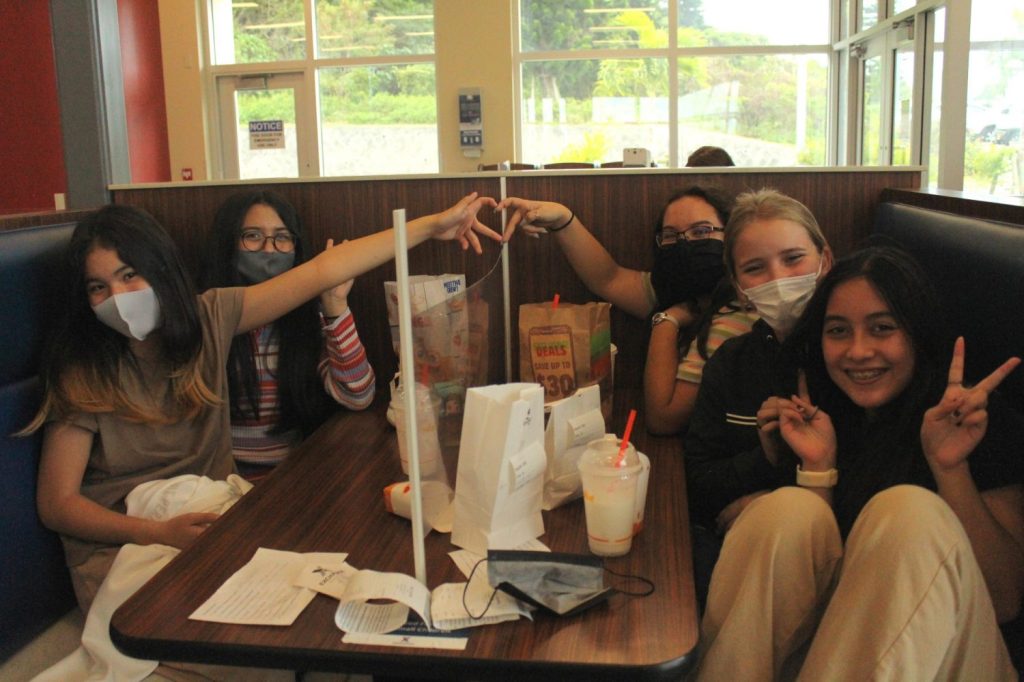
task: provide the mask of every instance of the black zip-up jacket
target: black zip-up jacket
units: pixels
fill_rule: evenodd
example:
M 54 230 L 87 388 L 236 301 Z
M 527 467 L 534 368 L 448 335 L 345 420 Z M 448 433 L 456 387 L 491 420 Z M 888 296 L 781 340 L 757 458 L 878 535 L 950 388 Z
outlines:
M 718 513 L 733 500 L 759 490 L 770 490 L 795 482 L 795 458 L 786 455 L 776 468 L 767 459 L 759 441 L 756 414 L 766 398 L 775 395 L 790 397 L 796 386 L 792 379 L 786 380 L 780 365 L 780 345 L 772 329 L 762 320 L 758 320 L 749 333 L 727 340 L 706 363 L 694 409 L 684 441 L 688 497 L 692 521 L 713 530 Z

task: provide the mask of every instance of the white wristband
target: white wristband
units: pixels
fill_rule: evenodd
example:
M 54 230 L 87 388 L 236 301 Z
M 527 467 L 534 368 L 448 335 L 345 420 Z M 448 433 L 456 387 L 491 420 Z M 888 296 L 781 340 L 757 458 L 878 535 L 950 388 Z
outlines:
M 838 470 L 834 468 L 822 472 L 804 471 L 799 464 L 796 469 L 796 481 L 798 485 L 803 487 L 824 488 L 832 488 L 837 484 L 838 478 Z

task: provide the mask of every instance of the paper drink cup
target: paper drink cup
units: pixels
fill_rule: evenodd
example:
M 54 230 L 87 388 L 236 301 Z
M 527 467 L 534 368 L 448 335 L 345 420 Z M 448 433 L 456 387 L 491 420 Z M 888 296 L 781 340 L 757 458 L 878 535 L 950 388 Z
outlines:
M 417 417 L 419 425 L 418 439 L 421 477 L 433 476 L 439 469 L 441 462 L 441 451 L 438 433 L 438 417 L 440 413 L 441 403 L 440 397 L 435 395 L 424 385 L 416 383 Z M 403 388 L 393 391 L 394 414 L 401 468 L 404 474 L 409 474 L 409 457 L 405 437 L 407 418 L 406 420 Z
M 616 465 L 621 441 L 613 434 L 608 434 L 603 438 L 590 442 L 580 458 L 578 466 L 582 482 L 589 550 L 599 556 L 620 556 L 628 553 L 631 548 L 636 512 L 638 484 L 642 467 L 637 453 L 632 444 L 628 445 L 621 467 Z

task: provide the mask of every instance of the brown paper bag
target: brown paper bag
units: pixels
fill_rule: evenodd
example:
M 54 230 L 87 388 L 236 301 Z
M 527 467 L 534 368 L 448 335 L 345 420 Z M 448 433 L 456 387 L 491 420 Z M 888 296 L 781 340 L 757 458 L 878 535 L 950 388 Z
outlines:
M 554 308 L 550 302 L 520 305 L 519 314 L 520 362 L 520 377 L 522 381 L 539 383 L 544 387 L 546 403 L 569 397 L 580 387 L 596 384 L 601 386 L 602 409 L 611 410 L 610 304 L 606 302 L 592 302 L 580 305 L 563 303 Z

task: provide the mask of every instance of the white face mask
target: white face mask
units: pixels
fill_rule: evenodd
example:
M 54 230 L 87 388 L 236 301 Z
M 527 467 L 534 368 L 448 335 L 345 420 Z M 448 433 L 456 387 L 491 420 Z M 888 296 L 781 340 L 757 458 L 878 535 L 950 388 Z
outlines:
M 98 319 L 105 324 L 118 332 L 141 341 L 145 339 L 162 322 L 159 302 L 151 286 L 137 291 L 121 293 L 110 296 L 98 305 L 92 307 Z
M 787 334 L 793 327 L 807 305 L 815 290 L 817 279 L 820 274 L 823 261 L 819 261 L 818 272 L 805 275 L 777 279 L 742 291 L 753 305 L 762 319 L 778 333 Z

